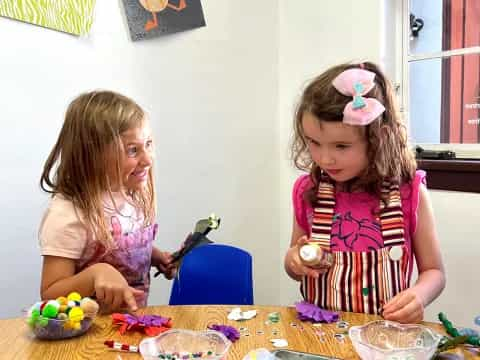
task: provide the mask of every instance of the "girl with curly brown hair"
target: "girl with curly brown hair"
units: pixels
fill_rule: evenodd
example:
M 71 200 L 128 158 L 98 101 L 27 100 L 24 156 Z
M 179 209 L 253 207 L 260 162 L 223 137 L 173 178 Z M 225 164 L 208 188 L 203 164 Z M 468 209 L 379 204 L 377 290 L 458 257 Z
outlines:
M 316 78 L 306 87 L 296 110 L 292 155 L 296 168 L 309 172 L 296 180 L 293 190 L 294 217 L 291 244 L 285 256 L 285 268 L 290 277 L 301 282 L 301 292 L 305 300 L 326 309 L 381 314 L 386 319 L 409 323 L 423 320 L 424 308 L 440 294 L 446 282 L 432 211 L 425 184 L 425 172 L 416 169 L 416 163 L 408 144 L 406 132 L 397 109 L 391 85 L 380 69 L 373 63 L 366 62 L 361 64 L 343 64 L 331 68 Z M 419 277 L 413 286 L 409 285 L 415 257 Z

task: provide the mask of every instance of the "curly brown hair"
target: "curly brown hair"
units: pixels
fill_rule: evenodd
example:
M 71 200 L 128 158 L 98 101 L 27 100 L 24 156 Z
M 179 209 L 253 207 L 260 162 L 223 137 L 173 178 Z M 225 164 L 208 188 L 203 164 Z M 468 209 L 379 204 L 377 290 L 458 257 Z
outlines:
M 80 218 L 94 235 L 97 240 L 108 248 L 112 246 L 112 237 L 104 215 L 104 202 L 106 193 L 117 207 L 113 198 L 112 181 L 107 174 L 109 167 L 115 166 L 117 179 L 121 179 L 121 155 L 125 152 L 121 138 L 121 134 L 128 130 L 142 126 L 145 121 L 145 114 L 141 107 L 130 98 L 111 91 L 94 91 L 82 94 L 72 101 L 66 112 L 65 119 L 57 141 L 46 160 L 40 180 L 40 188 L 54 196 L 59 193 L 72 202 L 79 212 Z M 148 177 L 147 184 L 142 190 L 131 191 L 126 194 L 136 207 L 142 210 L 145 217 L 145 225 L 151 224 L 154 220 L 155 214 L 155 198 L 153 172 L 151 167 Z M 112 147 L 115 155 L 112 160 L 111 153 Z
M 302 124 L 302 119 L 305 112 L 310 112 L 320 121 L 334 121 L 339 122 L 343 120 L 343 111 L 346 105 L 353 98 L 340 94 L 332 84 L 332 81 L 343 71 L 354 68 L 361 68 L 375 73 L 375 80 L 376 86 L 365 96 L 378 99 L 385 106 L 385 112 L 368 125 L 360 128 L 367 140 L 367 156 L 369 160 L 369 165 L 362 174 L 345 184 L 348 189 L 361 188 L 370 193 L 380 195 L 381 184 L 385 179 L 400 184 L 412 181 L 417 167 L 413 153 L 408 144 L 406 129 L 401 119 L 390 82 L 377 65 L 370 62 L 365 62 L 361 64 L 342 64 L 329 69 L 311 81 L 305 89 L 297 106 L 294 121 L 294 136 L 291 149 L 291 156 L 296 167 L 301 170 L 309 172 L 314 186 L 303 195 L 313 204 L 315 200 L 315 192 L 321 176 L 321 170 L 311 157 L 308 148 Z

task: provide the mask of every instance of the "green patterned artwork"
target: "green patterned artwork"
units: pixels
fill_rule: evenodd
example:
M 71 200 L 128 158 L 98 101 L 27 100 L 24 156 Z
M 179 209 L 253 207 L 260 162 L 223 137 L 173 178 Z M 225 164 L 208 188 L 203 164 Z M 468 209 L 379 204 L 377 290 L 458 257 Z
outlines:
M 83 35 L 88 33 L 91 27 L 93 20 L 93 10 L 96 0 L 0 0 L 0 16 L 8 17 L 44 27 L 77 35 Z

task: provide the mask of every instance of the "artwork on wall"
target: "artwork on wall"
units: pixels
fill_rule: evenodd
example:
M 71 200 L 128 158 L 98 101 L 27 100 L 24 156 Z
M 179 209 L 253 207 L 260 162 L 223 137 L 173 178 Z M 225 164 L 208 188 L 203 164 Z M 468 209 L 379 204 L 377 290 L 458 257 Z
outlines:
M 96 0 L 21 0 L 0 0 L 0 16 L 7 17 L 48 28 L 76 35 L 84 35 L 89 32 L 93 21 L 93 11 Z
M 206 25 L 200 0 L 123 0 L 130 33 L 133 41 L 151 38 L 204 26 Z

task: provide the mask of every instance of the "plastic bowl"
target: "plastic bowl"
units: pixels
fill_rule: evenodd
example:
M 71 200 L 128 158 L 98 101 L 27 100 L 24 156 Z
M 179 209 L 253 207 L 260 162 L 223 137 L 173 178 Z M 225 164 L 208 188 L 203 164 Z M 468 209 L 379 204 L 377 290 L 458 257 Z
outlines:
M 362 326 L 352 326 L 349 331 L 349 336 L 355 349 L 362 360 L 428 360 L 432 358 L 442 337 L 427 327 L 417 324 L 408 324 L 406 325 L 390 321 L 381 320 L 372 322 Z
M 139 346 L 139 350 L 144 359 L 149 360 L 163 358 L 167 360 L 182 360 L 186 359 L 211 360 L 216 360 L 225 359 L 231 344 L 230 340 L 220 332 L 212 330 L 200 331 L 194 331 L 182 329 L 171 329 L 155 337 L 147 338 L 141 341 Z
M 68 320 L 51 319 L 40 316 L 35 323 L 30 325 L 30 328 L 35 336 L 39 339 L 54 340 L 70 338 L 84 334 L 90 327 L 93 322 L 93 318 L 84 318 L 80 323 L 80 328 L 75 329 L 69 328 L 67 324 Z
M 84 334 L 90 327 L 99 309 L 99 304 L 90 298 L 86 297 L 78 301 L 61 297 L 56 300 L 50 300 L 41 302 L 37 302 L 28 308 L 23 310 L 25 320 L 34 335 L 39 339 L 54 340 L 70 338 Z M 75 294 L 80 297 L 78 293 Z

